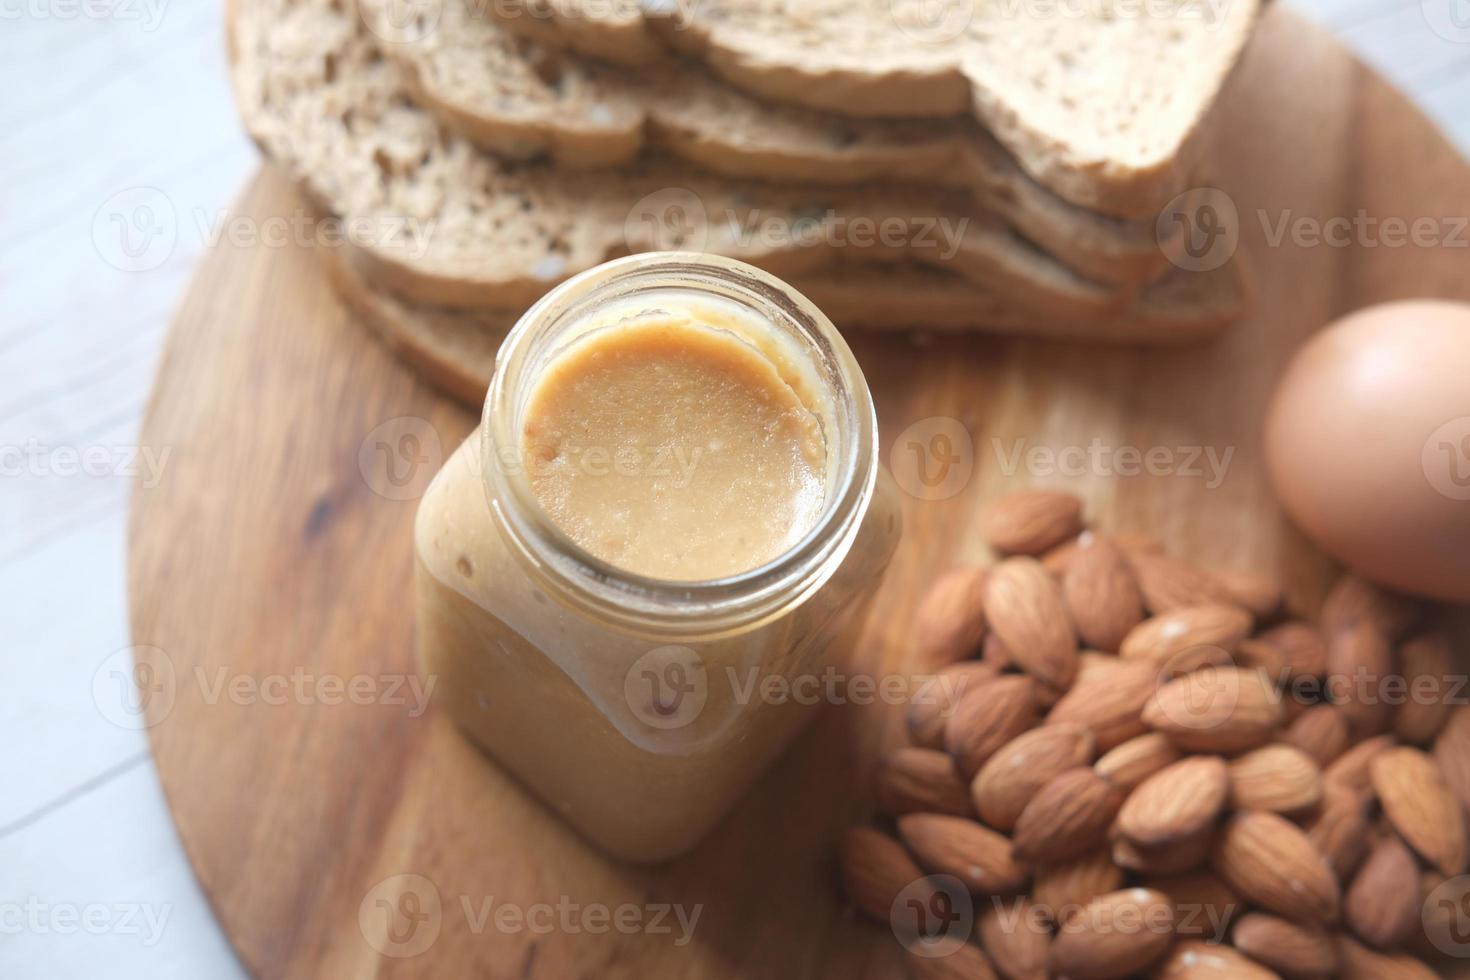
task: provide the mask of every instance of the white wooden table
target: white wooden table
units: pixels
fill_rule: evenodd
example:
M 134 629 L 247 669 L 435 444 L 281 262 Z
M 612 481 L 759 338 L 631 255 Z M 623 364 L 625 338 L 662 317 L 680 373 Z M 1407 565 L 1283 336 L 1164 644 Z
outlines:
M 138 458 L 134 439 L 170 314 L 195 264 L 257 158 L 235 119 L 223 65 L 220 0 L 0 0 L 0 339 L 0 614 L 11 638 L 0 664 L 0 857 L 0 977 L 230 977 L 242 973 L 207 908 L 173 832 L 145 741 L 108 693 L 129 642 L 124 593 L 126 501 L 135 470 L 167 465 L 167 458 Z M 1470 148 L 1470 0 L 1295 0 L 1411 93 L 1463 148 Z

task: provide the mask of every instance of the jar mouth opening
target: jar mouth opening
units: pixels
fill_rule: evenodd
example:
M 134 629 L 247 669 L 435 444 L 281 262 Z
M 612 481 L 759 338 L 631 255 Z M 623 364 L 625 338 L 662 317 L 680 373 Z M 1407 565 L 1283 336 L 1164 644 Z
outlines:
M 497 523 L 533 570 L 571 602 L 599 607 L 606 613 L 655 626 L 724 612 L 743 619 L 780 609 L 825 581 L 850 544 L 870 500 L 877 473 L 877 426 L 869 391 L 851 350 L 827 317 L 796 290 L 767 273 L 739 261 L 697 253 L 644 253 L 610 262 L 573 277 L 550 291 L 523 315 L 503 342 L 484 406 L 481 430 L 482 480 Z M 556 341 L 601 308 L 647 295 L 681 293 L 700 299 L 716 296 L 744 307 L 793 342 L 821 386 L 831 424 L 823 424 L 828 456 L 826 500 L 812 527 L 786 551 L 753 568 L 720 578 L 686 581 L 651 577 L 623 569 L 585 550 L 550 519 L 535 496 L 521 463 L 520 422 L 530 383 L 544 365 L 564 349 Z

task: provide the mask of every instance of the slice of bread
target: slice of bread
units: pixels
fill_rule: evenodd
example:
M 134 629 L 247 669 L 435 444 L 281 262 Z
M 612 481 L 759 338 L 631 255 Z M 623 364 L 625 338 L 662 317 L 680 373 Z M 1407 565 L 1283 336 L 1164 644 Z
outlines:
M 1083 275 L 1101 282 L 1137 283 L 1155 278 L 1165 262 L 1153 222 L 1116 219 L 1065 202 L 1029 177 L 977 123 L 951 120 L 856 120 L 758 100 L 720 81 L 688 59 L 671 58 L 639 72 L 621 70 L 530 40 L 477 10 L 482 0 L 440 0 L 432 26 L 412 17 L 420 0 L 358 0 L 359 8 L 418 101 L 467 138 L 491 152 L 516 160 L 548 155 L 563 169 L 593 169 L 627 164 L 646 146 L 658 147 L 710 171 L 735 178 L 839 184 L 883 180 L 962 188 L 1040 247 Z
M 794 285 L 844 330 L 905 330 L 918 333 L 975 330 L 1058 339 L 1124 343 L 1192 342 L 1210 338 L 1240 315 L 1245 292 L 1237 271 L 1230 268 L 1206 275 L 1169 275 L 1139 296 L 1127 312 L 1107 321 L 1080 322 L 1059 320 L 1016 309 L 1000 298 L 951 275 L 924 267 L 891 266 L 875 269 L 852 267 L 811 277 Z M 501 341 L 520 316 L 521 309 L 461 309 L 407 301 L 376 283 L 361 251 L 347 248 L 322 250 L 329 278 L 345 304 L 397 354 L 439 389 L 474 407 L 482 401 Z
M 1251 32 L 1261 0 L 1157 0 L 1122 5 L 1111 0 L 706 0 L 473 0 L 476 16 L 498 16 L 512 29 L 623 65 L 644 67 L 658 59 L 661 45 L 700 58 L 726 81 L 761 97 L 854 116 L 913 118 L 973 114 L 1041 182 L 1066 199 L 1106 213 L 1134 217 L 1152 214 L 1182 189 L 1196 150 L 1196 133 Z
M 642 159 L 625 169 L 573 176 L 547 166 L 511 166 L 447 130 L 413 101 L 395 64 L 383 57 L 372 35 L 350 11 L 332 0 L 237 0 L 232 21 L 231 52 L 236 95 L 248 129 L 267 154 L 296 179 L 320 208 L 343 218 L 350 240 L 366 249 L 377 265 L 377 279 L 407 298 L 444 305 L 513 307 L 529 304 L 552 284 L 617 255 L 673 247 L 703 249 L 752 262 L 788 279 L 854 263 L 913 261 L 953 271 L 1006 297 L 1016 307 L 1076 320 L 1108 316 L 1127 302 L 1127 291 L 1088 280 L 1028 243 L 997 217 L 976 209 L 968 196 L 855 186 L 839 188 L 733 182 L 660 159 Z

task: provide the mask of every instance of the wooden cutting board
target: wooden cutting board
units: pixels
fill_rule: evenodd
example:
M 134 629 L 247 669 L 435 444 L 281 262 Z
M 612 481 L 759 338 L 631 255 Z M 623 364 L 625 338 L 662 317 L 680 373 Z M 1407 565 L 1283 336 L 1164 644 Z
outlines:
M 659 869 L 627 867 L 602 858 L 464 742 L 437 712 L 415 715 L 412 692 L 394 685 L 413 673 L 410 529 L 417 491 L 473 424 L 472 415 L 419 383 L 345 313 L 326 286 L 313 250 L 218 247 L 203 264 L 173 328 L 142 439 L 172 452 L 162 485 L 134 493 L 129 594 L 156 760 L 183 841 L 210 901 L 248 968 L 259 977 L 894 977 L 901 969 L 892 936 L 845 913 L 833 890 L 832 843 L 842 828 L 863 818 L 862 787 L 881 746 L 896 737 L 897 708 L 849 704 L 824 709 L 820 721 L 695 854 Z M 1288 581 L 1293 602 L 1313 609 L 1334 569 L 1288 525 L 1272 498 L 1262 470 L 1259 429 L 1268 392 L 1292 349 L 1334 315 L 1374 301 L 1422 295 L 1470 298 L 1465 249 L 1313 246 L 1268 238 L 1280 223 L 1345 217 L 1450 218 L 1470 204 L 1470 168 L 1407 102 L 1315 28 L 1276 8 L 1269 13 L 1227 104 L 1215 154 L 1217 181 L 1238 209 L 1241 253 L 1255 271 L 1256 313 L 1221 342 L 1199 350 L 1136 351 L 977 337 L 915 343 L 901 336 L 850 338 L 872 385 L 894 470 L 913 469 L 936 426 L 958 424 L 974 473 L 952 498 L 905 500 L 906 535 L 879 594 L 854 673 L 903 672 L 915 598 L 935 574 L 958 560 L 987 560 L 975 517 L 1001 491 L 1033 485 L 1061 486 L 1083 495 L 1098 526 L 1154 533 L 1171 549 L 1219 567 L 1271 570 Z M 598 934 L 585 909 L 630 904 L 650 921 L 661 904 L 701 909 L 691 942 L 679 930 Z M 281 178 L 262 172 L 235 207 L 245 219 L 294 214 L 301 205 Z M 1166 450 L 1171 473 L 1118 475 L 1126 448 Z M 1105 463 L 1075 473 L 1066 461 L 1100 445 Z M 1208 452 L 1229 463 L 1222 478 L 1205 463 Z M 501 906 L 522 910 L 530 920 L 496 918 Z

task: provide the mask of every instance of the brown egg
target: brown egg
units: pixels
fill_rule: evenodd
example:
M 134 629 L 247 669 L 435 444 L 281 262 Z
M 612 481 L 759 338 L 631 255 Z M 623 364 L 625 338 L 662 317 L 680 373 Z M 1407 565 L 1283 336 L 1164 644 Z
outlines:
M 1295 356 L 1278 384 L 1266 421 L 1265 451 L 1272 482 L 1287 512 L 1315 543 L 1358 573 L 1387 587 L 1443 599 L 1470 602 L 1470 305 L 1437 301 L 1402 301 L 1368 308 L 1347 316 L 1313 337 Z

